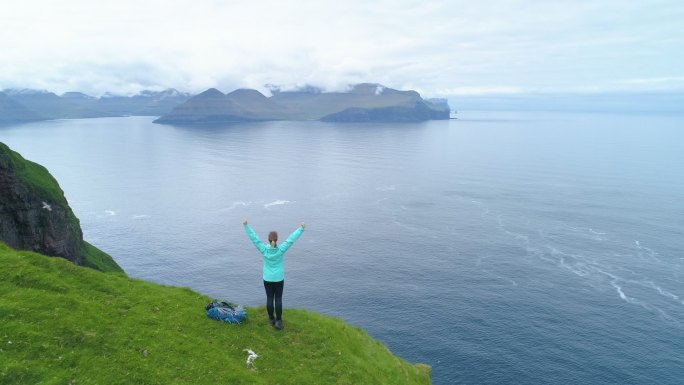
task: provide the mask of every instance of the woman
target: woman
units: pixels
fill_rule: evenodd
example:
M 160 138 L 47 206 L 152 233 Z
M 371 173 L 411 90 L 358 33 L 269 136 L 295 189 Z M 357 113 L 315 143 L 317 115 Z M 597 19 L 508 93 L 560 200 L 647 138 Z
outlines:
M 288 237 L 286 241 L 279 246 L 277 245 L 278 235 L 276 231 L 271 231 L 268 236 L 268 244 L 263 243 L 245 219 L 243 222 L 244 227 L 252 242 L 264 257 L 263 274 L 264 285 L 267 297 L 267 310 L 270 324 L 279 330 L 283 330 L 282 313 L 282 297 L 284 285 L 284 254 L 302 234 L 306 227 L 304 223 Z M 274 306 L 275 308 L 275 318 L 274 315 Z

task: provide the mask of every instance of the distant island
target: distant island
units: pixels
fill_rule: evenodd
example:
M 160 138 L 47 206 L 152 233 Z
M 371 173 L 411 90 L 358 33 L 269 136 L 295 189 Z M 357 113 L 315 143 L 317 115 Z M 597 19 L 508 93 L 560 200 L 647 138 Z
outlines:
M 169 113 L 154 121 L 155 123 L 185 125 L 212 124 L 277 120 L 317 120 L 331 122 L 417 122 L 421 121 L 449 119 L 450 110 L 446 99 L 424 99 L 415 91 L 401 91 L 385 87 L 379 84 L 363 83 L 352 86 L 347 92 L 324 92 L 315 86 L 293 91 L 283 91 L 272 89 L 272 97 L 267 97 L 254 89 L 240 89 L 224 94 L 213 87 L 177 106 Z
M 373 83 L 363 83 L 351 86 L 346 92 L 325 92 L 320 88 L 309 86 L 294 90 L 285 91 L 275 87 L 270 88 L 272 96 L 268 97 L 254 89 L 239 89 L 226 94 L 212 88 L 195 95 L 171 89 L 160 91 L 144 91 L 132 96 L 115 95 L 107 93 L 100 97 L 94 97 L 78 92 L 67 92 L 61 95 L 45 90 L 21 89 L 7 89 L 0 91 L 0 125 L 23 123 L 42 120 L 132 116 L 159 116 L 154 123 L 182 125 L 198 125 L 277 120 L 316 120 L 332 122 L 415 122 L 433 120 L 449 119 L 450 108 L 446 99 L 423 99 L 415 90 L 401 91 Z
M 6 89 L 0 92 L 0 125 L 22 123 L 34 121 L 61 119 L 75 119 L 105 117 L 134 116 L 159 116 L 169 113 L 173 108 L 189 99 L 193 95 L 172 89 L 160 91 L 144 91 L 132 96 L 115 95 L 107 93 L 98 98 L 78 92 L 68 92 L 60 95 L 44 90 L 22 89 Z

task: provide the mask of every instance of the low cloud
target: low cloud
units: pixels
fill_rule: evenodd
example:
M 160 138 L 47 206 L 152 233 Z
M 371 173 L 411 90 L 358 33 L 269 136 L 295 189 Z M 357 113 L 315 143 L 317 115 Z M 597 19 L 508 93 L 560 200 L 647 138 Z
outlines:
M 601 88 L 658 89 L 684 90 L 680 70 L 684 64 L 684 39 L 679 38 L 684 5 L 676 1 L 658 1 L 647 4 L 628 4 L 617 0 L 562 2 L 499 0 L 482 5 L 466 1 L 436 1 L 427 3 L 413 0 L 368 2 L 352 0 L 344 2 L 272 1 L 239 2 L 174 0 L 145 2 L 126 0 L 109 3 L 75 0 L 52 2 L 29 0 L 0 7 L 0 53 L 0 88 L 21 87 L 47 89 L 59 92 L 79 90 L 96 96 L 109 91 L 128 95 L 144 89 L 176 88 L 197 93 L 212 86 L 227 91 L 240 87 L 252 87 L 268 93 L 265 84 L 277 84 L 289 88 L 312 84 L 327 90 L 344 90 L 350 83 L 377 82 L 393 88 L 419 89 L 425 96 L 456 95 Z

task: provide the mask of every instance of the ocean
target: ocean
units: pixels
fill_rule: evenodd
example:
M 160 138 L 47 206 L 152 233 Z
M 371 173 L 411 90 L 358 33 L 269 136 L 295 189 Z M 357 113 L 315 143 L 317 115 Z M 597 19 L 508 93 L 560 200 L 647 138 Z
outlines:
M 264 303 L 260 257 L 243 230 L 244 217 L 262 237 L 276 229 L 283 239 L 305 221 L 307 230 L 286 255 L 285 322 L 288 308 L 303 308 L 338 317 L 362 328 L 408 362 L 431 364 L 433 384 L 683 384 L 684 376 L 684 115 L 487 111 L 461 111 L 457 120 L 404 124 L 342 124 L 315 122 L 266 122 L 207 127 L 177 127 L 152 124 L 153 116 L 49 121 L 0 128 L 0 140 L 27 158 L 46 166 L 58 180 L 81 223 L 85 239 L 112 255 L 130 276 L 170 285 L 187 286 L 213 297 L 252 306 Z

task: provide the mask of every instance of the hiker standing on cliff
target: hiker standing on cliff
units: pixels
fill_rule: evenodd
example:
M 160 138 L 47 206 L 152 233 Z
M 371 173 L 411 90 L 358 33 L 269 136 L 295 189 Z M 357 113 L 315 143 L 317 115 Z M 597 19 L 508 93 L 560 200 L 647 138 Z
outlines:
M 264 259 L 263 272 L 263 277 L 267 300 L 267 310 L 270 324 L 279 330 L 283 329 L 282 314 L 282 297 L 284 286 L 284 254 L 302 234 L 306 227 L 304 223 L 291 234 L 283 244 L 277 246 L 278 235 L 276 231 L 271 231 L 268 236 L 268 244 L 263 243 L 254 231 L 249 225 L 246 217 L 243 223 L 245 229 L 251 240 L 256 247 L 262 254 Z M 274 307 L 275 309 L 275 318 L 274 315 Z

